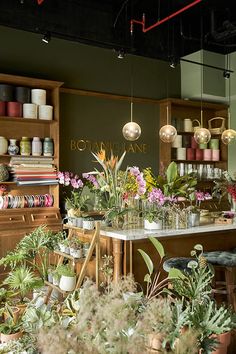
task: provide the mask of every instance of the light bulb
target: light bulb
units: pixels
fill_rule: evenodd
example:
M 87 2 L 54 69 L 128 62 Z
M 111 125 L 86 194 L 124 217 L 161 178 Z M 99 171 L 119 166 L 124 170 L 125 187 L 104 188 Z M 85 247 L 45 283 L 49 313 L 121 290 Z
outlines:
M 177 132 L 175 127 L 171 125 L 164 125 L 166 126 L 162 126 L 159 132 L 160 139 L 165 143 L 172 143 L 175 139 L 177 135 Z
M 122 132 L 125 139 L 130 141 L 134 141 L 138 139 L 140 137 L 141 133 L 141 129 L 139 125 L 137 123 L 133 122 L 127 122 L 123 127 Z
M 211 134 L 209 130 L 205 128 L 198 128 L 196 130 L 195 129 L 194 138 L 198 145 L 199 144 L 206 144 L 210 141 L 211 137 Z
M 222 133 L 221 138 L 222 142 L 226 145 L 228 145 L 236 140 L 236 131 L 232 129 L 228 129 L 226 130 Z

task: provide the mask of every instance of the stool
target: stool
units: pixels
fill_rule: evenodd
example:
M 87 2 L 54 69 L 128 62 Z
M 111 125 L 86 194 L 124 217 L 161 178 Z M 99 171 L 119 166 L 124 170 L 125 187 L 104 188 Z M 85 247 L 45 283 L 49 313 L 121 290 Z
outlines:
M 203 255 L 207 260 L 207 262 L 213 266 L 215 271 L 221 271 L 224 275 L 224 281 L 214 281 L 213 288 L 213 294 L 219 294 L 226 295 L 227 297 L 228 304 L 232 306 L 235 312 L 236 310 L 236 283 L 235 279 L 236 271 L 236 249 L 230 251 L 222 251 L 204 252 Z
M 193 258 L 181 257 L 176 257 L 174 258 L 170 258 L 164 261 L 163 265 L 163 269 L 167 272 L 169 272 L 171 268 L 175 268 L 178 269 L 183 272 L 183 271 L 187 271 L 187 272 L 191 271 L 191 269 L 187 267 L 188 263 L 193 260 Z

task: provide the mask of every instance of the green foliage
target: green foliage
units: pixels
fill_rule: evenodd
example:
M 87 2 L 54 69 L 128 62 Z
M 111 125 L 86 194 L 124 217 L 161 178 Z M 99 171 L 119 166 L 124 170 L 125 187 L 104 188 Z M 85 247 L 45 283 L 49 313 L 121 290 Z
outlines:
M 43 304 L 43 305 L 37 308 L 35 307 L 28 307 L 25 312 L 22 318 L 23 326 L 23 328 L 26 333 L 33 334 L 37 334 L 40 329 L 45 328 L 50 328 L 57 323 L 56 322 L 55 312 L 50 310 L 51 309 L 47 309 L 47 305 Z
M 29 291 L 33 290 L 35 288 L 42 286 L 42 282 L 40 278 L 36 277 L 34 273 L 27 267 L 23 265 L 12 270 L 4 281 L 3 284 L 7 285 L 10 289 L 11 290 L 15 292 L 15 295 L 19 295 L 21 303 L 22 301 L 23 303 L 25 297 Z
M 71 196 L 65 198 L 66 206 L 66 208 L 67 210 L 72 209 L 76 210 L 76 215 L 81 217 L 82 213 L 88 211 L 88 205 L 90 197 L 87 195 L 82 195 L 82 190 L 74 190 L 72 191 L 71 192 Z
M 12 334 L 16 333 L 20 331 L 22 327 L 22 322 L 21 317 L 15 318 L 17 317 L 14 317 L 11 307 L 10 307 L 7 302 L 5 305 L 4 311 L 7 315 L 7 319 L 3 322 L 5 323 L 0 323 L 0 333 L 7 334 Z
M 66 264 L 62 264 L 58 266 L 56 270 L 59 275 L 61 276 L 74 277 L 75 275 L 75 271 L 69 266 L 71 265 Z

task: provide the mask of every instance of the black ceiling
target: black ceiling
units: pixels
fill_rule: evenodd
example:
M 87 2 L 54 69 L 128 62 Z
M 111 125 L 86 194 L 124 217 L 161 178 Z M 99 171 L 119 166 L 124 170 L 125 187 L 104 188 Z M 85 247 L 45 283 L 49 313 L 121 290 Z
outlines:
M 212 51 L 225 54 L 236 50 L 236 9 L 235 0 L 203 0 L 183 13 L 143 34 L 141 25 L 135 23 L 133 36 L 130 35 L 130 20 L 133 19 L 141 21 L 143 12 L 146 18 L 146 27 L 148 27 L 194 1 L 194 0 L 77 0 L 45 0 L 39 5 L 37 0 L 0 0 L 0 25 L 8 26 L 24 30 L 43 34 L 48 31 L 53 37 L 62 38 L 116 50 L 122 49 L 126 52 L 131 52 L 138 55 L 167 60 L 173 56 L 178 58 L 203 48 Z

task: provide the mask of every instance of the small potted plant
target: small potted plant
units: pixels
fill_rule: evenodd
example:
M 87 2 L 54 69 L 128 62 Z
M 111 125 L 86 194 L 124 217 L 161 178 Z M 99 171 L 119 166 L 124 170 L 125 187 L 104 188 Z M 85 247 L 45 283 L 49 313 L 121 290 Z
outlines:
M 83 256 L 83 245 L 81 241 L 80 241 L 78 237 L 73 237 L 70 241 L 70 255 L 74 257 L 75 258 L 82 258 Z
M 59 243 L 59 248 L 61 252 L 68 254 L 70 254 L 70 250 L 69 246 L 70 244 L 68 239 L 65 239 Z
M 53 273 L 55 269 L 55 267 L 51 266 L 49 266 L 48 271 L 48 282 L 53 283 Z
M 148 193 L 147 198 L 147 200 L 144 212 L 144 228 L 149 230 L 154 229 L 162 229 L 162 222 L 164 215 L 164 204 L 166 200 L 165 196 L 164 195 L 161 190 L 161 189 L 154 188 Z
M 89 230 L 93 230 L 95 226 L 95 223 L 94 218 L 90 217 L 87 217 L 83 219 L 83 228 Z
M 0 328 L 1 342 L 3 343 L 7 342 L 11 340 L 16 340 L 20 338 L 23 334 L 21 330 L 22 328 L 22 323 L 21 316 L 14 316 L 14 314 L 10 306 L 9 306 L 6 302 L 4 311 L 7 314 L 5 322 L 0 324 Z
M 58 286 L 59 286 L 60 278 L 60 274 L 59 274 L 57 269 L 55 269 L 52 273 L 52 281 L 53 285 Z
M 60 275 L 61 276 L 60 279 L 59 286 L 61 290 L 66 291 L 72 291 L 75 289 L 76 281 L 76 276 L 75 271 L 71 268 L 69 264 L 64 265 L 64 264 L 57 266 L 57 271 Z

